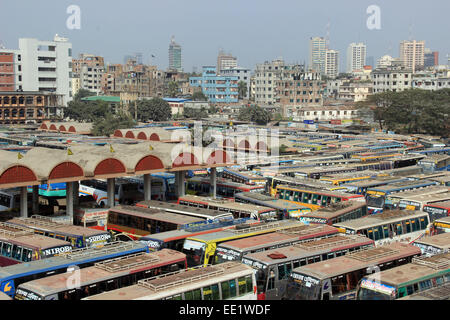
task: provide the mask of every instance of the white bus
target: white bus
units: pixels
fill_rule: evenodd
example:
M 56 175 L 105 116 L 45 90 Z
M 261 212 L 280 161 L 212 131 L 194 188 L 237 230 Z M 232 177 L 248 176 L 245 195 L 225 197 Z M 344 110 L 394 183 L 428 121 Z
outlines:
M 204 267 L 191 268 L 138 281 L 138 284 L 87 297 L 83 300 L 256 300 L 256 279 L 252 268 L 238 262 L 233 261 L 224 263 L 217 265 L 211 265 Z
M 13 188 L 9 189 L 4 189 L 0 190 L 0 212 L 11 211 L 19 211 L 20 209 L 20 188 Z M 28 199 L 29 205 L 28 203 L 29 207 L 31 203 L 30 200 L 32 199 Z M 30 195 L 28 195 L 28 198 L 30 198 Z
M 139 187 L 137 183 L 124 179 L 115 179 L 115 201 L 114 205 L 121 204 L 131 204 L 140 200 L 143 200 L 144 196 L 139 190 Z M 106 207 L 108 202 L 107 193 L 107 181 L 103 179 L 94 179 L 88 180 L 80 181 L 79 190 L 79 196 L 91 196 L 96 202 L 98 206 L 102 207 Z

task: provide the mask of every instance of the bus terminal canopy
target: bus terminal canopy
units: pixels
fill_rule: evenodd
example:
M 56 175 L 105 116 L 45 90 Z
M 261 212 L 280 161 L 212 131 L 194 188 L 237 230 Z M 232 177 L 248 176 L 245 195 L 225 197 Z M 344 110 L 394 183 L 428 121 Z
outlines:
M 233 165 L 233 159 L 230 154 L 221 149 L 202 148 L 183 144 L 174 144 L 152 141 L 129 145 L 125 144 L 98 146 L 74 145 L 65 150 L 36 147 L 23 154 L 8 151 L 0 150 L 0 189 L 60 182 L 68 182 L 92 179 L 102 179 L 146 174 L 160 172 L 189 170 Z

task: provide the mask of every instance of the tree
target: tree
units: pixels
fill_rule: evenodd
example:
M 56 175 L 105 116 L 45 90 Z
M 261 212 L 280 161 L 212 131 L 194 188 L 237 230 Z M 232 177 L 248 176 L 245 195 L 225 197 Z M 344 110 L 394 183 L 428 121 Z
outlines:
M 210 105 L 209 110 L 208 108 L 208 113 L 211 114 L 215 114 L 219 111 L 219 107 L 218 109 L 215 105 Z
M 207 108 L 202 107 L 201 109 L 193 108 L 184 108 L 183 115 L 187 118 L 199 119 L 208 117 L 208 111 L 205 109 Z
M 244 99 L 246 97 L 248 88 L 247 89 L 247 84 L 243 81 L 239 81 L 238 86 L 238 93 L 239 99 Z
M 172 115 L 171 108 L 168 102 L 160 98 L 154 98 L 148 99 L 141 100 L 136 103 L 137 107 L 137 120 L 139 121 L 146 122 L 150 120 L 157 121 L 166 121 L 170 119 Z M 132 105 L 130 109 L 130 113 L 134 115 L 135 113 L 134 105 Z
M 204 93 L 200 91 L 197 91 L 193 93 L 192 98 L 193 101 L 208 101 L 208 99 Z
M 168 93 L 169 97 L 176 98 L 179 94 L 179 86 L 177 82 L 175 81 L 170 81 L 168 84 Z
M 133 120 L 129 115 L 122 112 L 115 114 L 108 112 L 102 117 L 100 117 L 95 120 L 93 125 L 92 134 L 98 136 L 108 136 L 114 133 L 115 130 L 120 129 L 131 128 L 136 124 Z
M 64 111 L 64 116 L 76 121 L 83 122 L 92 122 L 109 112 L 114 112 L 111 109 L 110 104 L 104 101 L 99 100 L 89 101 L 82 101 L 77 99 L 69 102 L 67 107 Z
M 244 121 L 248 121 L 253 122 L 260 125 L 264 125 L 268 123 L 270 120 L 270 113 L 265 110 L 262 108 L 256 105 L 252 105 L 240 109 L 239 115 L 238 116 L 238 120 Z

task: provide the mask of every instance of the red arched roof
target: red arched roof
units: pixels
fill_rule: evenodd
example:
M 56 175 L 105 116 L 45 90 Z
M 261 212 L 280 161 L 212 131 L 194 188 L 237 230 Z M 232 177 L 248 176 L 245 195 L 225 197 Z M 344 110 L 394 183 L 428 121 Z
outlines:
M 159 135 L 155 133 L 152 133 L 149 139 L 149 140 L 156 141 L 160 141 Z
M 213 151 L 209 157 L 208 156 L 207 163 L 209 165 L 218 164 L 229 163 L 232 161 L 231 160 L 227 153 L 225 151 L 221 150 L 215 150 L 217 151 Z
M 139 132 L 137 136 L 137 139 L 143 140 L 147 140 L 147 137 L 145 133 L 143 132 Z
M 68 130 L 68 132 L 70 132 L 75 133 L 76 131 L 75 127 L 74 126 L 70 126 Z
M 152 155 L 148 155 L 148 156 L 143 157 L 137 164 L 135 168 L 135 172 L 149 171 L 152 170 L 162 169 L 165 167 L 164 166 L 161 160 L 157 157 Z
M 57 129 L 55 124 L 51 124 L 49 128 L 49 130 L 55 130 L 56 132 Z
M 225 139 L 223 142 L 223 147 L 235 147 L 235 145 L 232 139 Z
M 132 131 L 127 131 L 125 137 L 128 138 L 134 139 L 135 137 Z
M 64 125 L 60 125 L 59 127 L 59 131 L 61 131 L 65 132 L 66 131 L 66 127 L 65 129 Z
M 239 142 L 239 148 L 250 149 L 250 144 L 247 140 L 243 140 Z
M 123 137 L 123 135 L 121 131 L 119 130 L 115 130 L 114 132 L 114 136 L 117 137 Z
M 179 155 L 173 162 L 172 165 L 173 169 L 174 168 L 178 167 L 191 166 L 199 165 L 198 159 L 192 153 L 188 152 L 184 152 L 180 154 Z
M 121 173 L 125 173 L 126 169 L 123 163 L 120 161 L 116 159 L 112 158 L 108 158 L 108 159 L 103 160 L 98 164 L 97 165 L 94 171 L 94 175 L 104 175 Z
M 54 180 L 68 178 L 79 177 L 83 177 L 84 175 L 83 169 L 77 164 L 69 161 L 68 161 L 61 163 L 54 167 L 51 171 L 49 175 L 48 180 Z
M 46 124 L 44 123 L 42 123 L 40 127 L 40 129 L 45 130 L 49 129 L 48 128 Z
M 16 165 L 14 166 L 9 168 L 4 171 L 0 176 L 0 185 L 4 184 L 19 183 L 29 182 L 33 182 L 37 181 L 37 178 L 33 171 L 27 167 L 20 165 Z

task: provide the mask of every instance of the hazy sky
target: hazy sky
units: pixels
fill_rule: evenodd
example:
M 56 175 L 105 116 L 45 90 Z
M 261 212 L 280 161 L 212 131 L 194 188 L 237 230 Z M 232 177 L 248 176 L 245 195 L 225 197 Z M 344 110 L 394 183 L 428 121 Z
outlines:
M 281 57 L 287 62 L 308 62 L 309 48 L 308 40 L 312 36 L 326 36 L 328 21 L 330 25 L 330 48 L 339 50 L 341 70 L 345 66 L 347 46 L 352 42 L 364 41 L 367 46 L 367 56 L 373 56 L 375 60 L 386 53 L 398 57 L 399 42 L 410 38 L 424 40 L 426 47 L 439 52 L 441 64 L 447 63 L 447 55 L 450 51 L 450 0 L 275 0 L 131 0 L 119 1 L 95 0 L 0 0 L 0 40 L 6 48 L 18 48 L 18 38 L 28 37 L 51 41 L 56 33 L 69 38 L 72 44 L 74 58 L 80 53 L 90 53 L 104 56 L 106 61 L 112 63 L 123 63 L 123 57 L 138 52 L 143 53 L 143 63 L 150 63 L 151 54 L 156 56 L 151 62 L 164 69 L 168 67 L 168 47 L 172 34 L 182 47 L 183 64 L 184 70 L 190 72 L 195 65 L 199 71 L 202 65 L 215 65 L 219 49 L 223 48 L 238 57 L 238 65 L 254 69 L 255 64 Z M 368 30 L 366 23 L 369 16 L 365 11 L 369 5 L 378 5 L 381 11 L 381 30 Z M 69 5 L 78 5 L 81 10 L 81 29 L 67 29 L 66 22 L 70 15 L 66 12 Z

